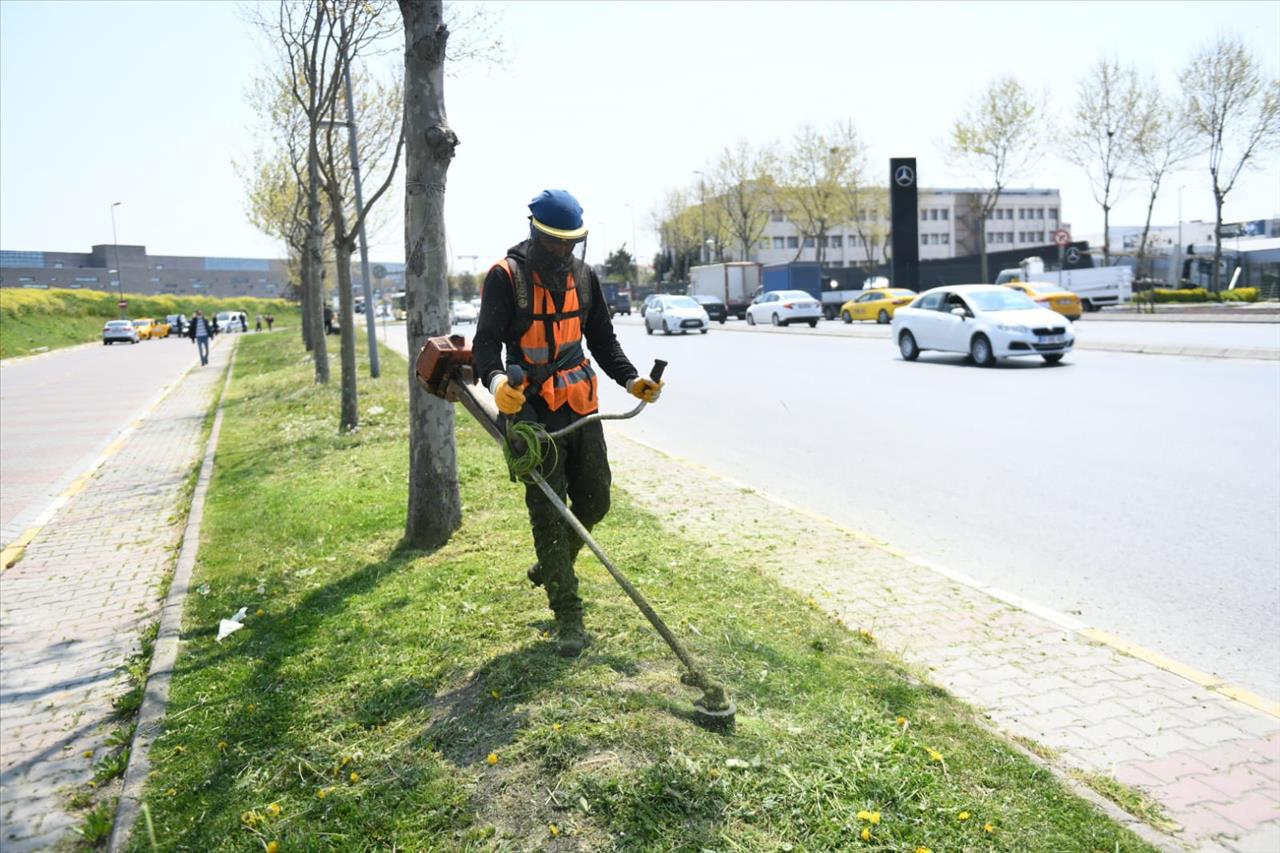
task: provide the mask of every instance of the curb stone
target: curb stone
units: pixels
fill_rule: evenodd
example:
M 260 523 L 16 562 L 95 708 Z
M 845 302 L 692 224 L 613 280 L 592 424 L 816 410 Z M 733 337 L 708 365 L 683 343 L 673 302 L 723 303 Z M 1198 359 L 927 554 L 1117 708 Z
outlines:
M 226 370 L 226 376 L 219 395 L 213 424 L 207 441 L 182 540 L 182 544 L 168 593 L 162 608 L 160 625 L 137 719 L 121 793 L 118 798 L 108 852 L 115 853 L 127 844 L 143 804 L 143 793 L 150 770 L 149 749 L 163 726 L 172 676 L 178 654 L 183 611 L 199 547 L 205 500 L 212 477 L 223 414 L 223 400 L 233 377 L 236 350 L 233 346 Z

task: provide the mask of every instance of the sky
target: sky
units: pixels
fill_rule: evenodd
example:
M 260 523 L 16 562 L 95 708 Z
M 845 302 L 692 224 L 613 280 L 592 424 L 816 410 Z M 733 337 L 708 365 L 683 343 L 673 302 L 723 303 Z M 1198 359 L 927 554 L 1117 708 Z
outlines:
M 955 119 L 992 78 L 1008 74 L 1047 98 L 1046 128 L 1063 121 L 1074 105 L 1078 81 L 1101 56 L 1117 57 L 1176 95 L 1178 72 L 1216 33 L 1239 35 L 1272 79 L 1280 76 L 1280 1 L 1130 3 L 536 2 L 485 3 L 485 21 L 503 48 L 449 65 L 445 93 L 449 122 L 462 141 L 448 175 L 446 222 L 453 270 L 483 270 L 526 234 L 527 203 L 543 188 L 568 188 L 583 204 L 593 262 L 624 243 L 648 262 L 658 247 L 653 214 L 669 189 L 698 189 L 698 171 L 710 168 L 721 150 L 743 139 L 755 146 L 786 141 L 806 122 L 820 129 L 848 120 L 860 130 L 872 168 L 888 172 L 889 157 L 916 156 L 922 188 L 976 186 L 982 180 L 947 163 L 944 138 Z M 87 252 L 91 244 L 112 242 L 111 203 L 120 244 L 145 244 L 150 254 L 280 257 L 284 248 L 247 221 L 245 184 L 235 169 L 260 143 L 262 123 L 245 97 L 250 81 L 273 63 L 275 53 L 235 3 L 222 0 L 87 2 L 0 0 L 0 249 Z M 1063 216 L 1077 239 L 1101 235 L 1102 215 L 1081 169 L 1049 154 L 1011 185 L 1060 189 Z M 1226 222 L 1280 216 L 1280 157 L 1272 153 L 1244 176 L 1226 201 Z M 1177 224 L 1180 197 L 1184 222 L 1214 216 L 1207 164 L 1202 158 L 1168 180 L 1154 211 L 1154 224 Z M 383 201 L 382 224 L 370 237 L 373 261 L 403 261 L 403 193 L 398 185 Z M 1112 225 L 1142 223 L 1146 194 L 1135 185 L 1112 211 Z M 387 79 L 402 70 L 396 42 L 369 67 Z

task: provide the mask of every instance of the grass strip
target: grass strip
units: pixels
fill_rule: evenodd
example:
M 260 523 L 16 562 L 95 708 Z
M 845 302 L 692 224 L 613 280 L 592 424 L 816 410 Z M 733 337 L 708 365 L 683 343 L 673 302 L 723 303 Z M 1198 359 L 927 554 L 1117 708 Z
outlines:
M 689 704 L 697 693 L 680 685 L 673 658 L 593 557 L 578 562 L 595 645 L 577 662 L 552 654 L 545 597 L 523 579 L 533 550 L 521 491 L 508 480 L 500 451 L 460 409 L 458 436 L 465 523 L 447 546 L 431 554 L 397 551 L 407 495 L 405 360 L 383 349 L 383 378 L 370 381 L 361 359 L 361 430 L 338 435 L 338 389 L 313 385 L 309 360 L 292 336 L 249 336 L 240 344 L 236 378 L 229 392 L 195 584 L 209 587 L 190 599 L 165 732 L 154 744 L 147 800 L 160 850 L 620 850 L 1133 851 L 1153 849 L 1089 805 L 980 724 L 973 711 L 758 571 L 665 529 L 617 493 L 598 540 L 713 672 L 728 683 L 739 708 L 737 733 L 718 736 L 691 725 Z M 217 622 L 246 606 L 246 627 L 217 644 Z M 135 835 L 131 850 L 150 850 L 151 842 Z

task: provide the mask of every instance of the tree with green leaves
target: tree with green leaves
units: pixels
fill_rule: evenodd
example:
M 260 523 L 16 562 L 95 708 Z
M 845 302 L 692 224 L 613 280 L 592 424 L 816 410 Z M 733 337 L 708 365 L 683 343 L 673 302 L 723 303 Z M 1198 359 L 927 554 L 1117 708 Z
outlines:
M 737 247 L 739 260 L 750 260 L 752 251 L 756 246 L 769 222 L 775 183 L 774 177 L 775 157 L 770 148 L 755 149 L 746 140 L 741 140 L 733 147 L 723 149 L 710 176 L 711 196 L 708 203 L 714 212 L 713 221 L 723 224 L 723 229 L 728 235 L 728 242 Z
M 1134 175 L 1143 180 L 1147 188 L 1147 208 L 1137 256 L 1137 267 L 1140 272 L 1145 262 L 1153 210 L 1164 180 L 1170 174 L 1177 171 L 1194 156 L 1196 141 L 1183 113 L 1177 104 L 1164 97 L 1153 81 L 1146 86 L 1141 116 L 1141 126 L 1135 141 Z M 1153 312 L 1155 303 L 1153 299 L 1150 303 Z
M 620 279 L 630 281 L 633 275 L 634 259 L 624 243 L 617 249 L 608 255 L 605 262 L 605 276 L 611 279 Z
M 852 121 L 838 122 L 825 132 L 806 124 L 797 131 L 790 145 L 780 156 L 777 181 L 772 191 L 773 203 L 801 233 L 802 238 L 796 256 L 797 260 L 810 240 L 815 246 L 815 258 L 819 264 L 823 263 L 829 229 L 851 220 L 852 212 L 848 187 L 862 183 L 865 170 L 865 147 Z
M 1221 291 L 1222 233 L 1223 209 L 1226 199 L 1244 169 L 1255 165 L 1259 155 L 1280 146 L 1280 79 L 1266 79 L 1261 63 L 1248 51 L 1238 36 L 1220 35 L 1195 54 L 1180 75 L 1186 120 L 1207 152 L 1215 206 L 1216 223 L 1212 289 Z
M 993 80 L 952 125 L 947 154 L 955 164 L 981 180 L 984 190 L 977 196 L 972 214 L 976 221 L 982 281 L 989 281 L 986 223 L 994 210 L 1005 187 L 1040 158 L 1043 149 L 1045 120 L 1042 99 L 1034 98 L 1014 77 L 1006 76 Z
M 692 202 L 693 196 L 690 190 L 682 188 L 668 191 L 657 209 L 653 213 L 654 226 L 661 236 L 663 246 L 667 251 L 667 256 L 661 264 L 655 264 L 655 268 L 670 272 L 671 281 L 687 281 L 689 267 L 699 262 L 703 239 L 706 232 L 701 219 L 702 208 Z
M 1125 181 L 1129 178 L 1136 155 L 1136 146 L 1144 120 L 1144 93 L 1135 69 L 1121 65 L 1115 58 L 1100 58 L 1079 83 L 1077 104 L 1062 145 L 1063 158 L 1085 171 L 1095 200 L 1103 210 L 1103 252 L 1105 265 L 1110 265 L 1110 213 L 1120 196 Z

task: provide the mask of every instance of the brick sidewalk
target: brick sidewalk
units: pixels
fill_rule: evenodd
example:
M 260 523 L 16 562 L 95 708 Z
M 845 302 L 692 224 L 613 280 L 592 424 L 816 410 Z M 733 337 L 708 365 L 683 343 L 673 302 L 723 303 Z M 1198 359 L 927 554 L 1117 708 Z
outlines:
M 158 586 L 171 567 L 182 529 L 177 513 L 182 489 L 198 458 L 202 423 L 213 400 L 233 346 L 214 345 L 209 367 L 195 369 L 149 414 L 117 454 L 110 458 L 83 490 L 70 499 L 27 548 L 21 561 L 0 575 L 0 848 L 9 853 L 50 848 L 69 836 L 78 820 L 65 810 L 66 793 L 92 779 L 94 762 L 105 754 L 104 739 L 118 723 L 112 719 L 112 699 L 125 691 L 124 663 L 137 649 L 140 629 L 156 619 L 160 603 Z
M 695 465 L 671 458 L 610 432 L 610 455 L 616 484 L 647 509 L 693 538 L 712 543 L 811 597 L 852 627 L 872 631 L 880 645 L 927 669 L 934 682 L 986 711 L 998 728 L 1055 750 L 1057 766 L 1110 775 L 1157 800 L 1182 829 L 1162 841 L 1170 849 L 1275 853 L 1280 850 L 1280 720 L 1091 639 L 1078 629 L 1014 606 L 857 533 L 774 500 Z M 688 480 L 690 466 L 698 472 L 698 490 L 673 490 L 669 484 Z

